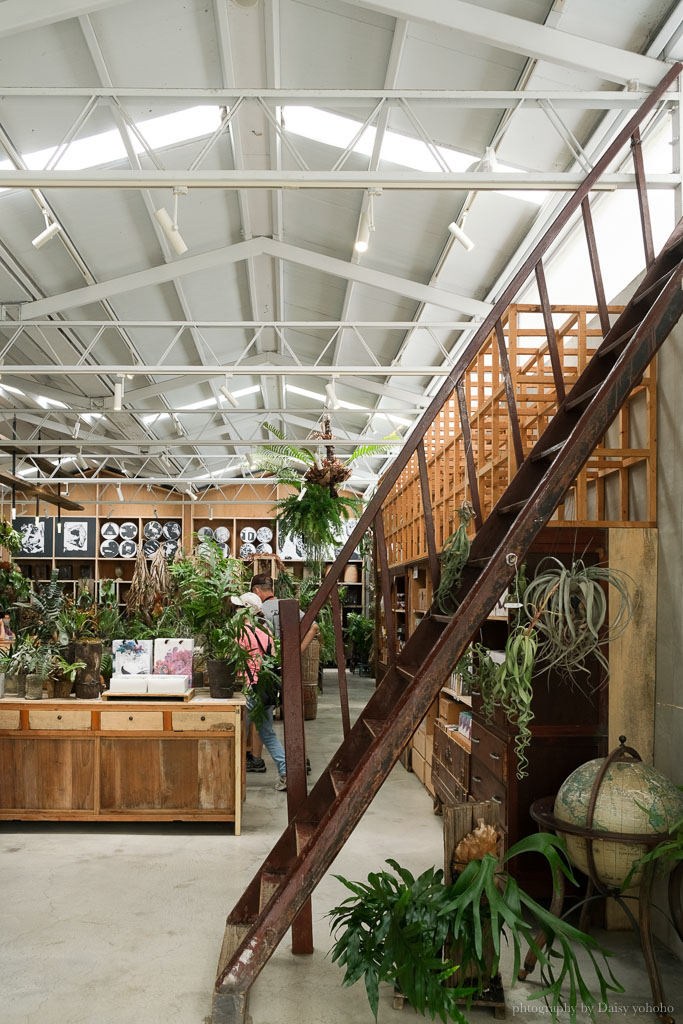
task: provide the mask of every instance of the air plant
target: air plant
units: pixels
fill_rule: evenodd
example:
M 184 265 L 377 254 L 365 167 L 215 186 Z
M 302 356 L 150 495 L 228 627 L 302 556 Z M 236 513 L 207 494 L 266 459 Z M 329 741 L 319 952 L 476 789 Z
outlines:
M 555 670 L 567 681 L 575 683 L 580 675 L 590 676 L 589 659 L 595 658 L 607 676 L 609 669 L 608 661 L 600 649 L 601 644 L 612 642 L 623 633 L 630 621 L 633 611 L 633 602 L 630 585 L 633 581 L 627 574 L 620 570 L 585 564 L 582 559 L 575 560 L 569 569 L 557 558 L 550 556 L 541 561 L 524 594 L 524 609 L 538 635 L 537 669 Z M 608 610 L 607 587 L 612 588 L 611 593 L 618 603 L 609 626 L 605 626 Z
M 462 579 L 464 567 L 469 557 L 471 544 L 467 532 L 468 527 L 475 515 L 473 507 L 469 501 L 465 500 L 457 511 L 459 525 L 455 532 L 447 539 L 440 554 L 441 567 L 439 585 L 435 594 L 435 602 L 440 611 L 445 614 L 453 612 L 453 594 L 458 588 Z

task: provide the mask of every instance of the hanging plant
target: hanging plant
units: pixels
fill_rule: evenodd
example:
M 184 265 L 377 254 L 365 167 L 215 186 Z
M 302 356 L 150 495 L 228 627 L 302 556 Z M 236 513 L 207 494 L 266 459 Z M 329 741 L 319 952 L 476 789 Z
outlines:
M 14 529 L 9 521 L 3 519 L 0 523 L 0 548 L 7 548 L 11 554 L 16 554 L 21 550 L 22 544 L 22 537 L 21 533 Z
M 142 544 L 139 544 L 131 585 L 125 600 L 127 615 L 132 618 L 143 618 L 146 622 L 149 618 L 147 609 L 151 587 L 149 574 Z
M 471 544 L 467 532 L 468 527 L 475 515 L 473 507 L 469 501 L 465 500 L 457 511 L 459 525 L 455 532 L 447 539 L 440 554 L 440 560 L 441 564 L 439 585 L 435 594 L 435 602 L 440 611 L 444 614 L 449 614 L 456 610 L 452 595 L 459 587 L 465 565 L 469 557 Z
M 633 610 L 630 577 L 624 572 L 595 565 L 586 566 L 582 559 L 575 560 L 569 569 L 558 559 L 551 556 L 540 561 L 533 579 L 527 586 L 524 595 L 524 610 L 538 634 L 537 668 L 556 671 L 569 682 L 576 683 L 581 675 L 590 676 L 589 659 L 595 658 L 607 676 L 610 666 L 600 647 L 617 639 L 629 624 Z M 610 626 L 605 628 L 608 608 L 607 594 L 603 585 L 611 588 L 612 599 L 617 602 Z

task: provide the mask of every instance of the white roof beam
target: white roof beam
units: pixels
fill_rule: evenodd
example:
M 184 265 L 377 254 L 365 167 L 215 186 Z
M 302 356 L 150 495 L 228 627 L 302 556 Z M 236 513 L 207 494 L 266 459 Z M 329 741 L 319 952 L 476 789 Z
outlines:
M 30 0 L 5 0 L 0 6 L 0 38 L 43 27 L 47 25 L 96 12 L 109 7 L 121 5 L 128 0 Z
M 490 304 L 365 267 L 361 267 L 289 244 L 266 238 L 255 238 L 248 241 L 179 260 L 169 264 L 153 268 L 22 305 L 21 317 L 26 319 L 44 316 L 66 309 L 88 304 L 122 293 L 171 281 L 179 277 L 258 254 L 266 254 L 315 269 L 328 274 L 397 293 L 414 299 L 475 316 L 486 316 L 490 310 Z
M 592 73 L 611 81 L 623 83 L 634 81 L 654 87 L 669 69 L 665 62 L 526 20 L 462 0 L 422 0 L 418 8 L 412 0 L 348 0 L 353 5 L 378 11 L 384 14 L 448 28 L 493 46 L 529 57 Z

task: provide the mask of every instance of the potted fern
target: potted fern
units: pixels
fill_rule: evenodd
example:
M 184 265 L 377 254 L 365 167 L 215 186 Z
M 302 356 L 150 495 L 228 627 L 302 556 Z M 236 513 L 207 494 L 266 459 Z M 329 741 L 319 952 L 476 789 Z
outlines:
M 491 851 L 468 860 L 451 886 L 443 883 L 443 871 L 430 868 L 416 878 L 393 859 L 387 862 L 393 870 L 370 873 L 367 882 L 351 882 L 335 876 L 353 894 L 330 912 L 331 926 L 335 939 L 331 958 L 345 968 L 344 987 L 363 979 L 373 1015 L 377 1020 L 380 982 L 397 985 L 418 1013 L 466 1024 L 459 1004 L 481 994 L 498 972 L 502 937 L 511 945 L 514 955 L 513 979 L 518 975 L 523 944 L 528 944 L 538 956 L 545 986 L 529 998 L 544 999 L 554 1020 L 567 1008 L 573 1021 L 580 1002 L 594 1020 L 599 1004 L 608 1002 L 608 991 L 623 992 L 606 963 L 603 969 L 597 959 L 610 956 L 594 939 L 557 917 L 533 900 L 504 868 L 505 863 L 524 853 L 541 853 L 549 863 L 555 888 L 563 875 L 576 885 L 563 840 L 549 833 L 537 833 L 515 844 L 503 859 L 503 868 Z M 590 991 L 573 947 L 580 946 L 591 960 L 599 993 L 598 999 Z M 458 977 L 454 987 L 447 983 L 457 974 L 460 964 L 468 965 L 468 978 Z M 540 947 L 536 937 L 540 928 L 546 939 L 545 947 Z M 569 995 L 562 993 L 563 983 L 569 984 Z

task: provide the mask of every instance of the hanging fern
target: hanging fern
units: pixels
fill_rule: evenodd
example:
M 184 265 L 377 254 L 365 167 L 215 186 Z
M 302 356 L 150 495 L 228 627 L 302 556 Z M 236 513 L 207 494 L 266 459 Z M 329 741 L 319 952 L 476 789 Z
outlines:
M 344 522 L 359 515 L 363 507 L 362 499 L 341 495 L 333 497 L 327 488 L 316 484 L 309 484 L 302 495 L 302 485 L 299 481 L 297 493 L 279 500 L 274 504 L 280 535 L 301 536 L 307 556 L 315 561 L 320 561 L 326 548 L 333 547 L 339 542 Z

